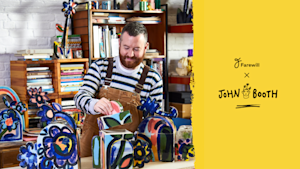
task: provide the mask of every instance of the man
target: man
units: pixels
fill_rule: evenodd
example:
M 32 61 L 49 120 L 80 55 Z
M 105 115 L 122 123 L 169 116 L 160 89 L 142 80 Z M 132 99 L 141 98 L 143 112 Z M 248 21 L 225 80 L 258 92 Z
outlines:
M 84 122 L 83 131 L 81 138 L 81 157 L 90 156 L 91 154 L 91 145 L 92 137 L 99 134 L 99 130 L 97 124 L 97 117 L 104 115 L 110 115 L 113 109 L 110 101 L 116 100 L 122 103 L 124 110 L 129 110 L 132 115 L 132 123 L 117 127 L 112 128 L 114 129 L 125 128 L 133 132 L 136 131 L 137 128 L 142 119 L 142 112 L 137 110 L 137 106 L 140 105 L 140 99 L 150 97 L 157 100 L 161 105 L 162 99 L 163 83 L 159 74 L 155 71 L 142 63 L 148 45 L 147 38 L 148 35 L 145 26 L 137 22 L 132 22 L 124 26 L 122 31 L 119 46 L 119 57 L 109 58 L 102 60 L 98 60 L 92 63 L 87 73 L 84 78 L 84 82 L 78 93 L 74 97 L 76 104 L 75 106 L 87 114 L 86 118 Z

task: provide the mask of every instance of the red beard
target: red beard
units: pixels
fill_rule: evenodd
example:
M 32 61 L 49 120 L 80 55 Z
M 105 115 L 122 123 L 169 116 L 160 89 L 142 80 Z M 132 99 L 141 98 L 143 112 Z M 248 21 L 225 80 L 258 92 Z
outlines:
M 140 58 L 134 57 L 136 56 L 130 57 L 126 56 L 122 56 L 120 52 L 119 54 L 120 58 L 120 60 L 123 66 L 130 69 L 134 69 L 135 68 L 143 61 L 144 57 L 144 56 Z M 131 60 L 128 60 L 129 59 Z

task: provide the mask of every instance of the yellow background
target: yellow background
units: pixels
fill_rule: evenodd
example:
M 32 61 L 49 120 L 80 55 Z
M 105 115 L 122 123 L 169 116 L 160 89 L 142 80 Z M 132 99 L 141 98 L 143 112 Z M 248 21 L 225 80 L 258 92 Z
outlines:
M 300 1 L 292 0 L 285 1 L 257 0 L 248 1 L 234 0 L 225 1 L 207 0 L 193 0 L 194 10 L 194 55 L 193 62 L 194 81 L 192 111 L 192 123 L 194 130 L 194 138 L 196 154 L 196 168 L 215 169 L 268 168 L 272 169 L 279 168 L 300 168 L 300 106 L 300 64 Z M 241 92 L 239 98 L 225 98 L 219 99 L 219 90 L 224 89 L 229 90 L 242 89 L 247 82 L 251 88 L 250 99 L 244 99 Z M 255 87 L 259 91 L 278 90 L 278 98 L 253 98 L 252 92 Z M 260 67 L 234 69 L 235 58 L 241 58 L 243 63 L 260 63 Z M 260 108 L 248 108 L 236 109 L 237 104 L 260 104 Z M 245 78 L 245 73 L 249 73 L 249 78 Z

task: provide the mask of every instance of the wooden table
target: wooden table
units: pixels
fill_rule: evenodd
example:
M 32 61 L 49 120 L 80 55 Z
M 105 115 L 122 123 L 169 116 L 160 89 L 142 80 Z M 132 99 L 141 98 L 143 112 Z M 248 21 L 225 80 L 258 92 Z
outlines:
M 194 162 L 196 161 L 178 161 L 176 162 L 152 162 L 146 163 L 143 169 L 194 169 Z M 86 157 L 81 159 L 81 169 L 92 169 L 92 157 Z M 12 167 L 10 168 L 6 168 L 9 169 L 24 169 L 20 167 Z

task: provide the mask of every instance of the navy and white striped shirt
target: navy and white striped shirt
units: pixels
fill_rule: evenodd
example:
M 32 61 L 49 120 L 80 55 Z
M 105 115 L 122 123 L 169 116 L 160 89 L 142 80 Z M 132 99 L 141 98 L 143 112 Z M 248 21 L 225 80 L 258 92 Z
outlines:
M 80 88 L 78 93 L 74 97 L 75 103 L 77 108 L 84 112 L 88 114 L 100 114 L 94 111 L 94 106 L 98 100 L 95 95 L 100 89 L 104 84 L 104 81 L 106 76 L 108 65 L 108 59 L 102 59 L 96 61 L 92 63 L 87 73 L 84 78 L 83 84 Z M 119 59 L 119 57 L 114 57 L 113 61 L 113 65 L 112 82 L 110 83 L 110 87 L 131 92 L 134 92 L 135 86 L 138 82 L 141 76 L 144 66 L 143 62 L 134 70 L 128 70 L 123 68 Z M 163 95 L 163 84 L 161 76 L 154 70 L 150 69 L 148 73 L 143 86 L 143 90 L 140 93 L 141 99 L 145 99 L 149 96 L 153 99 L 155 98 L 161 106 Z

